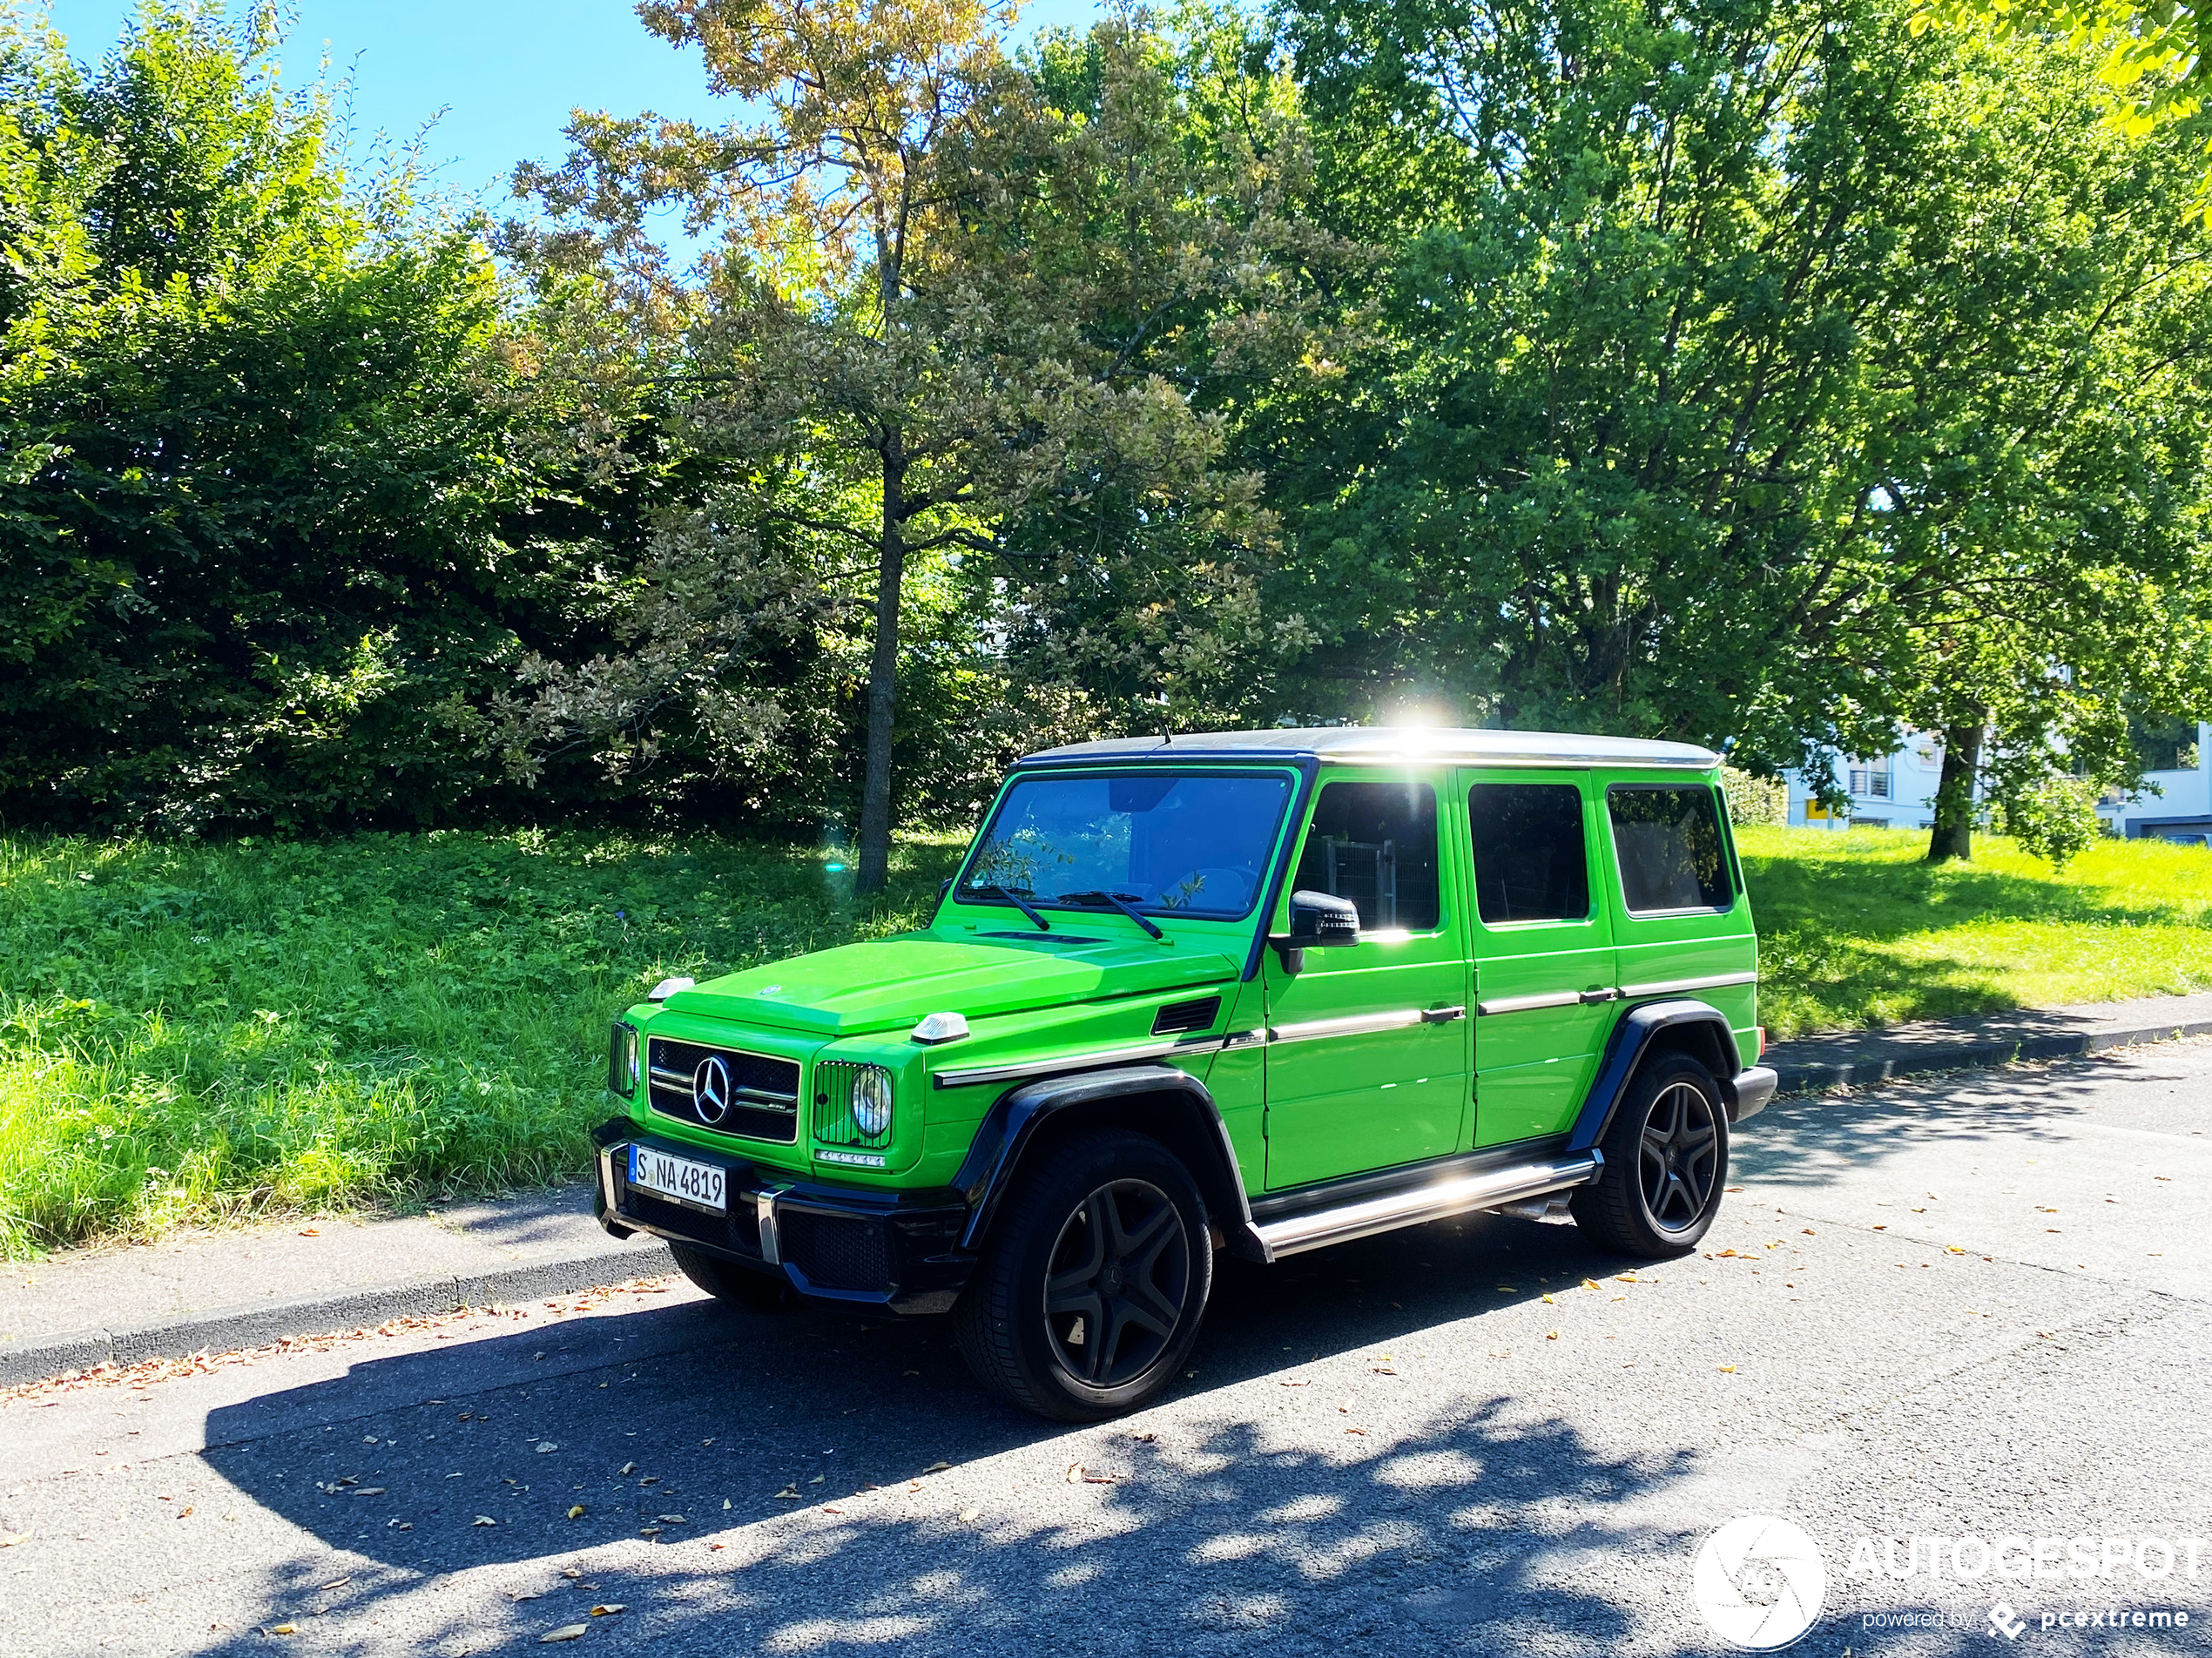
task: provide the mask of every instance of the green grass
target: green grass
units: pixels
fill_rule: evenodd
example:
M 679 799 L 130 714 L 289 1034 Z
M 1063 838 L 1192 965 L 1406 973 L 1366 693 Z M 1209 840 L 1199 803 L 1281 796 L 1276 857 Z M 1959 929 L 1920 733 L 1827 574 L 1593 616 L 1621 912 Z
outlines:
M 1878 1026 L 1920 1018 L 2194 991 L 2212 985 L 2212 851 L 2152 841 L 2099 841 L 2059 873 L 2002 838 L 1978 837 L 1971 863 L 1927 866 L 1925 832 L 1857 830 L 1841 833 L 1765 826 L 1737 832 L 1761 936 L 1761 1016 L 1776 1039 L 1817 1030 Z
M 664 974 L 718 972 L 911 925 L 957 855 L 949 841 L 907 841 L 884 901 L 858 907 L 818 852 L 695 839 L 455 833 L 215 846 L 0 837 L 0 1254 L 266 1213 L 411 1203 L 571 1176 L 585 1163 L 585 1129 L 601 1116 L 605 1022 Z M 1962 1012 L 2181 991 L 2212 985 L 2212 853 L 2140 842 L 2098 845 L 2060 876 L 2000 840 L 1981 840 L 1973 864 L 1929 869 L 1916 834 L 1746 829 L 1739 837 L 1764 937 L 1763 1015 L 1775 1036 Z
M 907 842 L 883 901 L 858 907 L 819 853 L 715 841 L 446 833 L 220 846 L 0 838 L 0 1253 L 16 1256 L 100 1236 L 151 1236 L 178 1223 L 362 1204 L 400 1204 L 573 1176 L 587 1159 L 586 1129 L 604 1115 L 604 1034 L 610 1017 L 667 973 L 716 973 L 911 925 L 957 853 L 951 843 Z

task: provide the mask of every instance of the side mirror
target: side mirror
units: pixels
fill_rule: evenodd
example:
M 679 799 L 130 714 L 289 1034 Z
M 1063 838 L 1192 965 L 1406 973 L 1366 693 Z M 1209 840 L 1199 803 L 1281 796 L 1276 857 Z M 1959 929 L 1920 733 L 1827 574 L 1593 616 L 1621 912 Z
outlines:
M 1291 895 L 1289 933 L 1271 938 L 1269 942 L 1279 950 L 1285 971 L 1295 974 L 1303 969 L 1305 950 L 1314 947 L 1344 947 L 1359 943 L 1359 910 L 1351 900 L 1312 890 L 1298 890 Z
M 1359 942 L 1359 920 L 1357 907 L 1352 900 L 1318 891 L 1301 890 L 1293 892 L 1291 900 L 1289 943 L 1298 948 L 1351 947 Z

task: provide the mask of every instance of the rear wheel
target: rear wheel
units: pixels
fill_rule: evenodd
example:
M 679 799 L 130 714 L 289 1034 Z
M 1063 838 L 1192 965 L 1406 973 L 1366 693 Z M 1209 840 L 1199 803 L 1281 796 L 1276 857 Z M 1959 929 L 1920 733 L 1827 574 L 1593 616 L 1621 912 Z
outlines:
M 1086 1134 L 1048 1149 L 1022 1177 L 954 1313 L 962 1352 L 978 1378 L 1023 1408 L 1059 1421 L 1096 1420 L 1137 1408 L 1160 1392 L 1190 1353 L 1210 1296 L 1213 1260 L 1201 1194 L 1181 1163 L 1158 1142 L 1128 1132 Z
M 1599 1145 L 1605 1162 L 1598 1179 L 1575 1190 L 1570 1206 L 1577 1223 L 1602 1247 L 1647 1258 L 1662 1258 L 1685 1253 L 1702 1239 L 1716 1213 L 1726 1181 L 1729 1146 L 1727 1115 L 1713 1075 L 1703 1065 L 1683 1053 L 1657 1055 L 1641 1069 Z
M 759 1311 L 788 1311 L 799 1306 L 801 1299 L 781 1271 L 750 1269 L 672 1240 L 668 1246 L 678 1266 L 695 1285 L 721 1301 Z

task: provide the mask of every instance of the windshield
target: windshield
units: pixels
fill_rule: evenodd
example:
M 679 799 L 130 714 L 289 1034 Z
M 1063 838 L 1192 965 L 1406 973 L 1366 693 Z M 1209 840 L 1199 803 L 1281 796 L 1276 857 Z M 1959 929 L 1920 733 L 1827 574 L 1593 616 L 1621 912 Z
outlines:
M 1035 776 L 1015 781 L 980 841 L 958 891 L 962 900 L 991 901 L 995 886 L 1041 905 L 1066 901 L 1070 907 L 1110 908 L 1107 895 L 1140 909 L 1221 919 L 1241 919 L 1256 903 L 1291 790 L 1291 779 L 1282 776 L 1126 772 L 1103 776 Z

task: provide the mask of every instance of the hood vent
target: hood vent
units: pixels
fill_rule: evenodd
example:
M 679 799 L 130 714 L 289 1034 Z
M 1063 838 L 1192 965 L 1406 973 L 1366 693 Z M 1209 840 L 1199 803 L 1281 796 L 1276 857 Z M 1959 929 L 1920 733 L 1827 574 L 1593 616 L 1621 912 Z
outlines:
M 1214 1023 L 1220 1011 L 1221 999 L 1218 995 L 1165 1004 L 1160 1008 L 1150 1028 L 1154 1036 L 1207 1030 Z

